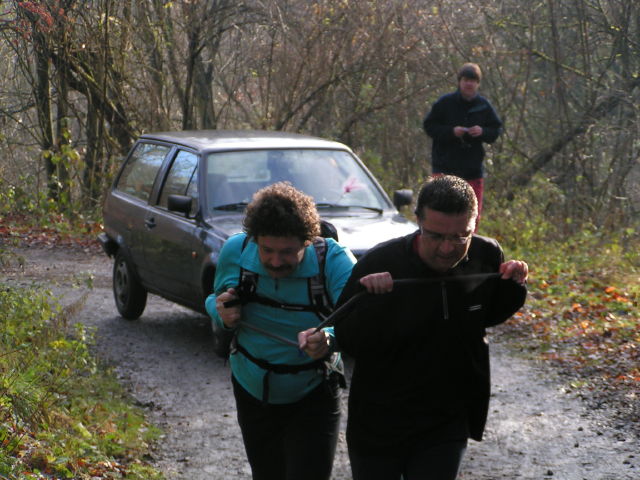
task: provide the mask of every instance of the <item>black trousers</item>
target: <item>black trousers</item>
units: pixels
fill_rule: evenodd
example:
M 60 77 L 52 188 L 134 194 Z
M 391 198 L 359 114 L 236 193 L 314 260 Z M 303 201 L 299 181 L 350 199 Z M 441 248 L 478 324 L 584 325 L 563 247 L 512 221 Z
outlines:
M 460 464 L 466 450 L 467 440 L 459 440 L 436 444 L 418 443 L 408 451 L 402 454 L 388 455 L 362 454 L 349 447 L 349 454 L 352 472 L 354 480 L 455 480 L 458 474 Z
M 325 382 L 300 401 L 290 404 L 264 404 L 244 390 L 232 376 L 233 389 L 236 401 L 238 423 L 241 429 L 246 452 L 252 471 L 252 480 L 330 480 L 340 423 L 340 397 L 337 379 Z

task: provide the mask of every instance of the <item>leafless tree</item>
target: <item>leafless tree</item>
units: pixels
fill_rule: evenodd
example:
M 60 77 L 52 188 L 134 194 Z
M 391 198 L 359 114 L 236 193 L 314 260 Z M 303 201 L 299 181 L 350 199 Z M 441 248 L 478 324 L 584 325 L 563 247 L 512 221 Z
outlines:
M 561 212 L 596 222 L 629 222 L 638 211 L 638 101 L 640 61 L 640 5 L 623 0 L 532 0 L 525 9 L 517 0 L 428 0 L 353 1 L 335 0 L 198 0 L 124 0 L 49 0 L 22 2 L 4 1 L 0 17 L 0 47 L 16 68 L 0 79 L 0 109 L 4 114 L 0 128 L 7 146 L 35 144 L 43 161 L 33 176 L 47 179 L 50 199 L 76 194 L 85 209 L 96 206 L 120 158 L 141 131 L 197 128 L 259 128 L 305 132 L 345 141 L 357 151 L 389 188 L 418 186 L 429 171 L 428 142 L 420 123 L 433 100 L 455 87 L 455 71 L 465 60 L 481 63 L 484 74 L 482 87 L 506 123 L 505 135 L 489 149 L 490 188 L 507 195 L 542 180 L 552 183 L 565 200 Z

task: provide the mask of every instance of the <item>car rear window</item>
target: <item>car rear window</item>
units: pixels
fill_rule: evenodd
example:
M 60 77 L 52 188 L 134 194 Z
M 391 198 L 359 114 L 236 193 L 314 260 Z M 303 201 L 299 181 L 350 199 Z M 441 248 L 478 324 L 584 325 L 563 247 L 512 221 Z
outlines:
M 116 189 L 148 202 L 157 173 L 170 150 L 169 146 L 147 143 L 139 143 L 135 148 L 129 157 L 124 167 L 116 185 Z

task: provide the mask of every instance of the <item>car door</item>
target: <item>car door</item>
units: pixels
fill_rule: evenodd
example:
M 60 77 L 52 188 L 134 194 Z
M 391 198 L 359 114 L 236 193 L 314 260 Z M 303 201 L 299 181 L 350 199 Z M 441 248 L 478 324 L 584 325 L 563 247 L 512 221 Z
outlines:
M 200 241 L 196 236 L 198 229 L 195 218 L 199 200 L 198 187 L 198 157 L 194 152 L 178 149 L 166 174 L 156 204 L 149 209 L 145 221 L 147 231 L 144 244 L 145 263 L 153 274 L 153 285 L 161 293 L 168 298 L 184 303 L 192 304 L 200 298 L 200 287 L 197 274 L 201 260 L 198 254 Z M 191 212 L 187 217 L 182 213 L 168 211 L 168 197 L 172 194 L 191 196 L 193 200 Z
M 107 197 L 107 203 L 104 210 L 105 218 L 105 225 L 113 238 L 119 238 L 119 242 L 126 251 L 129 258 L 143 283 L 148 283 L 151 277 L 146 265 L 143 246 L 146 235 L 145 219 L 148 213 L 150 199 L 153 197 L 153 191 L 163 164 L 172 149 L 170 146 L 147 142 L 138 142 L 134 147 L 123 166 L 115 183 L 113 191 Z

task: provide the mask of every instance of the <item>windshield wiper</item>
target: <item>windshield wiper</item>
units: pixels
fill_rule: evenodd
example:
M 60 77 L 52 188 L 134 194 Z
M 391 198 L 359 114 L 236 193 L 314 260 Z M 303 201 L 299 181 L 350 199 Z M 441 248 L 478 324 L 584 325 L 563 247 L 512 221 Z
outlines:
M 214 205 L 213 210 L 223 210 L 230 211 L 239 210 L 243 210 L 249 204 L 246 202 L 235 202 L 237 203 L 232 203 L 215 206 Z
M 375 207 L 360 205 L 344 205 L 328 203 L 317 203 L 316 206 L 317 208 L 322 209 L 326 208 L 328 209 L 332 208 L 341 209 L 363 209 L 375 212 L 379 214 L 383 213 L 382 209 Z

